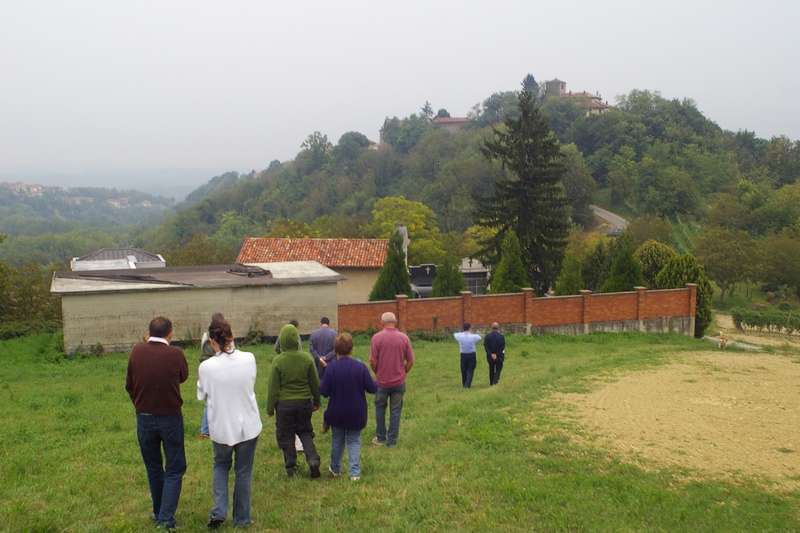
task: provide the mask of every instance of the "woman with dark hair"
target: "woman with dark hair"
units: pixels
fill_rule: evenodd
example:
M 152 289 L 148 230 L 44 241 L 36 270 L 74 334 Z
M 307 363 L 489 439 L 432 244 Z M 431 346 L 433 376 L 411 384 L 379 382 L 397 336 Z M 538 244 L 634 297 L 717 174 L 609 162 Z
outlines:
M 204 362 L 207 358 L 213 357 L 216 353 L 210 342 L 209 332 L 205 331 L 201 339 L 201 348 L 200 363 Z M 207 410 L 207 406 L 204 406 L 201 422 L 200 435 L 201 438 L 209 438 L 209 430 Z M 220 312 L 214 312 L 211 317 L 212 322 L 221 320 L 225 320 L 224 315 Z M 232 342 L 231 347 L 234 347 Z
M 324 415 L 324 422 L 332 428 L 331 455 L 329 470 L 334 476 L 340 476 L 342 469 L 342 461 L 346 444 L 348 451 L 348 474 L 351 480 L 358 481 L 361 473 L 359 462 L 361 433 L 367 422 L 367 407 L 365 392 L 376 394 L 378 387 L 366 365 L 359 361 L 351 358 L 354 346 L 352 337 L 345 332 L 337 336 L 334 341 L 334 349 L 337 359 L 328 365 L 320 388 L 320 394 L 325 397 L 331 397 Z
M 226 520 L 229 503 L 228 478 L 234 460 L 233 524 L 239 527 L 250 524 L 252 515 L 251 504 L 252 471 L 258 436 L 262 427 L 254 390 L 257 370 L 254 354 L 234 349 L 230 324 L 224 320 L 214 320 L 209 328 L 209 340 L 215 351 L 215 355 L 200 364 L 197 396 L 199 400 L 206 400 L 211 438 L 214 450 L 213 489 L 215 504 L 210 513 L 209 528 L 218 528 Z

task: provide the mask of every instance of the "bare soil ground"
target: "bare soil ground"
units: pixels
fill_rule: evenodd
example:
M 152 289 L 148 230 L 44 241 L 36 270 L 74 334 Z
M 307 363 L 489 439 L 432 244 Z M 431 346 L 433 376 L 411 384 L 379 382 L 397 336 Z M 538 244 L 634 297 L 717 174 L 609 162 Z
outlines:
M 720 328 L 729 338 L 761 346 L 783 346 L 783 353 L 747 352 L 725 350 L 676 354 L 673 363 L 654 371 L 634 373 L 615 377 L 588 394 L 571 394 L 559 396 L 561 400 L 575 407 L 572 413 L 587 432 L 625 459 L 651 465 L 674 466 L 688 469 L 700 477 L 709 476 L 736 482 L 760 481 L 780 489 L 800 489 L 800 359 L 800 336 L 735 333 L 723 317 L 718 317 L 717 330 L 708 330 L 715 335 Z

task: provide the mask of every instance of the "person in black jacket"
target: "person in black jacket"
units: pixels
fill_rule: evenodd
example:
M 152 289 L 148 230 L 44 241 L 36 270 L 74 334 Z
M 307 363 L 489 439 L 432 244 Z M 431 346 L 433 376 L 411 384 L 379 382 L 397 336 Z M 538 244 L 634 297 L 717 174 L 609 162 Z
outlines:
M 504 361 L 505 353 L 505 338 L 499 331 L 499 324 L 495 321 L 491 326 L 491 331 L 484 339 L 484 346 L 489 367 L 489 376 L 490 386 L 496 384 L 499 380 Z

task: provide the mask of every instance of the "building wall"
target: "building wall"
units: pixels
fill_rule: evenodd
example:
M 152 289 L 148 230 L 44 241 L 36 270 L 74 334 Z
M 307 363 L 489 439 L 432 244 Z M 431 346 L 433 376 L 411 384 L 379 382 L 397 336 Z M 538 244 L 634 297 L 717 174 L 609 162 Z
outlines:
M 251 327 L 256 327 L 270 337 L 277 336 L 281 328 L 293 317 L 299 321 L 301 335 L 307 335 L 319 326 L 319 318 L 329 316 L 332 328 L 338 328 L 337 297 L 337 285 L 332 282 L 301 285 L 277 285 L 224 288 L 188 288 L 108 293 L 62 294 L 62 310 L 64 347 L 69 353 L 81 347 L 89 349 L 99 343 L 108 351 L 125 351 L 145 336 L 150 319 L 161 314 L 173 322 L 173 340 L 199 339 L 210 323 L 211 313 L 221 311 L 231 323 L 235 338 L 244 338 Z
M 353 331 L 379 327 L 381 314 L 387 311 L 394 312 L 398 318 L 398 328 L 404 331 L 459 327 L 464 322 L 469 322 L 478 330 L 486 329 L 492 322 L 499 322 L 504 330 L 527 334 L 534 333 L 584 334 L 596 331 L 622 331 L 673 332 L 693 336 L 696 308 L 696 285 L 690 283 L 686 288 L 648 291 L 640 287 L 633 292 L 606 294 L 594 294 L 585 290 L 578 296 L 535 298 L 531 289 L 524 289 L 522 293 L 474 296 L 467 290 L 460 297 L 444 298 L 416 299 L 399 296 L 396 300 L 339 306 L 339 329 Z
M 378 277 L 379 269 L 356 269 L 336 268 L 336 272 L 346 277 L 346 280 L 338 282 L 338 304 L 363 303 L 368 301 L 368 297 Z

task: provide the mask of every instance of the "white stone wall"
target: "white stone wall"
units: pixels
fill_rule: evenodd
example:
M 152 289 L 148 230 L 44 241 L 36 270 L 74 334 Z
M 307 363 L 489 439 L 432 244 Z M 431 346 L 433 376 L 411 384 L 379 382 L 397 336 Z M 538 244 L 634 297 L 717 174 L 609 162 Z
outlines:
M 212 288 L 173 288 L 157 290 L 62 295 L 62 308 L 64 348 L 68 353 L 82 347 L 88 349 L 99 343 L 108 351 L 124 351 L 143 339 L 151 318 L 160 315 L 168 317 L 173 323 L 173 340 L 199 339 L 210 323 L 211 313 L 221 311 L 232 325 L 234 337 L 244 338 L 252 325 L 267 335 L 277 335 L 282 327 L 292 318 L 299 320 L 301 335 L 306 335 L 318 327 L 320 317 L 329 316 L 333 329 L 338 328 L 337 286 L 335 282 L 324 283 Z

